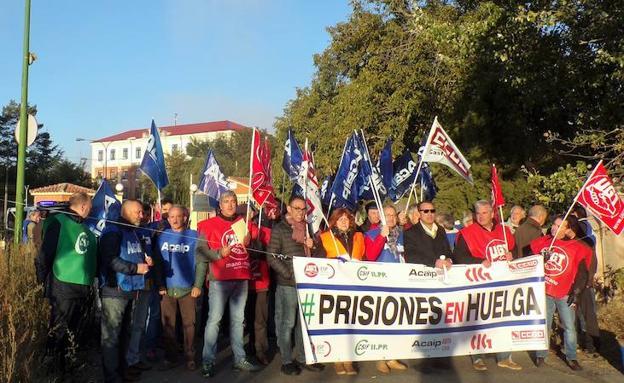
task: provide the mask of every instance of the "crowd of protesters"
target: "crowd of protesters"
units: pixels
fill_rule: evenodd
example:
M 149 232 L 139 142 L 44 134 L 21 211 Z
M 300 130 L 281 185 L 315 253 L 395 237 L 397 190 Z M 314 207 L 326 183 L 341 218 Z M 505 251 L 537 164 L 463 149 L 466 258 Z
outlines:
M 568 217 L 553 216 L 540 204 L 526 210 L 514 205 L 509 220 L 503 225 L 497 220 L 490 202 L 483 200 L 474 203 L 474 211 L 455 221 L 450 214 L 437 212 L 434 202 L 424 201 L 398 211 L 393 205 L 381 206 L 371 203 L 365 204 L 366 220 L 358 227 L 355 213 L 345 208 L 334 209 L 329 216 L 327 228 L 312 237 L 306 227 L 306 204 L 303 198 L 293 195 L 282 211 L 271 211 L 259 222 L 244 205 L 240 206 L 233 191 L 220 195 L 219 206 L 208 219 L 198 222 L 196 231 L 189 228 L 189 210 L 168 200 L 161 201 L 161 220 L 149 222 L 151 206 L 132 199 L 123 201 L 120 219 L 107 223 L 99 239 L 83 224 L 91 208 L 91 198 L 82 193 L 73 194 L 65 211 L 57 211 L 42 221 L 39 213 L 31 214 L 24 225 L 24 239 L 35 251 L 37 276 L 51 305 L 51 315 L 47 354 L 53 366 L 62 372 L 70 373 L 73 367 L 67 350 L 85 342 L 79 330 L 90 306 L 98 306 L 100 315 L 100 342 L 105 382 L 139 381 L 143 372 L 156 367 L 163 370 L 183 366 L 189 370 L 198 370 L 206 378 L 215 376 L 218 339 L 221 326 L 228 329 L 234 370 L 252 372 L 260 370 L 271 361 L 269 336 L 274 334 L 279 352 L 283 375 L 298 375 L 304 370 L 316 372 L 323 370 L 323 364 L 305 364 L 292 259 L 296 256 L 337 258 L 345 262 L 356 261 L 423 264 L 430 267 L 450 269 L 455 264 L 481 264 L 487 268 L 494 262 L 506 261 L 541 253 L 546 261 L 547 322 L 549 330 L 556 310 L 563 333 L 563 354 L 571 370 L 581 370 L 576 356 L 577 330 L 581 330 L 583 348 L 593 353 L 599 345 L 593 286 L 596 263 L 593 234 L 581 207 Z M 390 357 L 376 363 L 376 368 L 383 374 L 407 369 L 407 364 Z M 508 352 L 496 354 L 498 367 L 514 370 L 523 369 Z M 337 375 L 357 375 L 357 367 L 352 361 L 333 364 Z M 548 265 L 557 266 L 563 256 L 568 265 L 561 274 L 548 276 Z M 474 370 L 488 370 L 484 355 L 471 355 Z M 536 366 L 544 365 L 548 350 L 540 350 L 533 355 Z M 203 328 L 202 357 L 197 359 L 195 346 Z M 426 361 L 422 368 L 428 369 L 445 360 Z M 245 325 L 249 331 L 249 346 L 245 349 L 244 334 Z M 96 302 L 89 302 L 95 291 L 97 296 Z M 241 224 L 245 234 L 239 236 Z

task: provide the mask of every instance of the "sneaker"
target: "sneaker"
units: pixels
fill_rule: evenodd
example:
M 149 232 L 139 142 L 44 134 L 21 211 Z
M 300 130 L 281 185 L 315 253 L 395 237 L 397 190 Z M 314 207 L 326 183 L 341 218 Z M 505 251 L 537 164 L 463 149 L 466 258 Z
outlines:
M 406 370 L 407 368 L 407 366 L 399 361 L 397 360 L 391 360 L 387 362 L 386 361 L 387 366 L 392 370 Z
M 325 367 L 324 365 L 320 363 L 310 364 L 305 364 L 305 362 L 297 362 L 298 365 L 300 369 L 305 369 L 312 372 L 319 372 L 323 371 Z
M 346 375 L 357 375 L 357 372 L 354 367 L 352 362 L 344 362 L 344 368 Z
M 376 363 L 376 367 L 379 372 L 383 374 L 387 374 L 390 373 L 390 369 L 385 361 L 377 361 Z
M 482 359 L 478 359 L 473 362 L 473 368 L 478 371 L 485 371 L 487 370 L 487 366 Z
M 578 362 L 577 360 L 567 360 L 566 363 L 571 369 L 575 371 L 579 371 L 583 369 L 582 368 Z
M 521 366 L 510 359 L 506 359 L 502 361 L 500 361 L 496 364 L 500 367 L 505 368 L 516 371 L 522 370 L 522 366 Z
M 292 363 L 285 364 L 281 366 L 281 372 L 286 375 L 298 375 L 301 373 L 301 369 L 295 363 L 291 362 Z
M 344 363 L 340 362 L 336 362 L 338 363 L 334 363 L 334 367 L 337 375 L 345 375 L 346 373 L 344 366 Z
M 215 368 L 214 363 L 203 363 L 202 365 L 201 372 L 202 376 L 206 378 L 213 377 L 215 376 Z
M 232 368 L 237 371 L 254 372 L 260 371 L 262 368 L 262 366 L 252 363 L 246 359 L 243 359 L 243 360 L 239 362 L 234 364 Z

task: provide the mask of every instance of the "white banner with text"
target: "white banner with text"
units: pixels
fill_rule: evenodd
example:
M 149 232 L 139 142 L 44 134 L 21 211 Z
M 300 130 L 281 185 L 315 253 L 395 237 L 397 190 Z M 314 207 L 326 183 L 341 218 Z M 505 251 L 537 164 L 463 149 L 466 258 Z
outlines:
M 487 268 L 480 265 L 455 265 L 446 271 L 421 265 L 366 262 L 342 262 L 338 260 L 294 257 L 294 268 L 299 300 L 299 311 L 307 363 L 438 357 L 512 351 L 547 349 L 546 313 L 543 258 L 538 255 L 508 262 L 498 262 Z

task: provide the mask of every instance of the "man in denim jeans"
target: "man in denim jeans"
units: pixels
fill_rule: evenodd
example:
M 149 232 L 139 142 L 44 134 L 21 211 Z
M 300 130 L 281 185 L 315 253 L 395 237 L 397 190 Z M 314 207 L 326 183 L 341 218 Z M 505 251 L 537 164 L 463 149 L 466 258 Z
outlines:
M 281 373 L 288 375 L 300 375 L 302 367 L 312 371 L 320 371 L 324 368 L 321 364 L 306 365 L 301 330 L 301 324 L 297 317 L 298 299 L 293 272 L 293 256 L 310 256 L 310 250 L 314 245 L 312 239 L 306 236 L 305 222 L 306 212 L 306 202 L 300 196 L 292 196 L 287 207 L 288 215 L 274 227 L 267 250 L 270 253 L 278 254 L 284 256 L 268 255 L 267 260 L 271 268 L 275 270 L 277 277 L 277 286 L 275 298 L 275 320 L 277 340 L 281 355 L 282 362 Z M 293 344 L 291 335 L 294 327 L 294 339 L 297 361 L 293 358 Z
M 582 369 L 578 362 L 576 353 L 577 343 L 575 324 L 575 313 L 576 303 L 580 292 L 587 282 L 587 267 L 589 266 L 592 253 L 591 249 L 583 241 L 578 239 L 583 237 L 584 233 L 580 226 L 576 217 L 570 216 L 564 221 L 561 216 L 556 218 L 551 229 L 552 236 L 541 237 L 531 242 L 530 247 L 535 254 L 543 254 L 545 258 L 544 265 L 546 280 L 547 329 L 550 330 L 555 309 L 558 313 L 564 332 L 564 350 L 567 365 L 573 370 L 577 371 Z M 537 351 L 535 364 L 538 368 L 543 365 L 549 349 Z
M 114 222 L 107 225 L 99 242 L 101 287 L 100 292 L 102 300 L 101 341 L 104 375 L 105 382 L 118 382 L 122 377 L 124 381 L 138 381 L 145 366 L 141 365 L 119 366 L 120 361 L 126 354 L 128 348 L 130 325 L 133 315 L 138 303 L 137 299 L 145 287 L 145 275 L 153 264 L 152 258 L 145 254 L 143 246 L 137 234 L 136 230 L 143 216 L 143 209 L 141 203 L 135 200 L 125 200 L 122 206 L 119 222 Z M 139 361 L 137 357 L 133 360 Z
M 198 232 L 205 237 L 211 250 L 220 250 L 206 255 L 196 254 L 197 262 L 210 263 L 208 296 L 209 300 L 209 312 L 205 330 L 201 372 L 204 377 L 213 377 L 215 373 L 214 368 L 216 357 L 217 340 L 220 323 L 227 303 L 229 308 L 230 322 L 230 338 L 234 359 L 233 369 L 240 371 L 259 371 L 262 367 L 247 360 L 243 344 L 243 332 L 244 312 L 247 298 L 248 282 L 251 277 L 249 256 L 246 248 L 253 237 L 257 237 L 258 232 L 257 227 L 248 225 L 244 238 L 238 238 L 231 225 L 245 218 L 236 214 L 237 201 L 236 194 L 228 190 L 221 194 L 219 201 L 220 210 L 217 216 L 203 221 L 198 224 Z

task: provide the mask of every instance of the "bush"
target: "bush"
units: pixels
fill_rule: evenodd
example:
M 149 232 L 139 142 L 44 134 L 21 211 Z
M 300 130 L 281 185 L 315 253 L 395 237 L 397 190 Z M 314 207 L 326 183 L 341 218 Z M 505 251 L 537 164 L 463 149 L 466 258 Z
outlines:
M 49 305 L 42 295 L 42 289 L 36 282 L 34 260 L 25 247 L 14 248 L 0 249 L 0 382 L 31 381 L 36 379 L 37 369 L 33 368 L 41 358 L 47 336 Z

